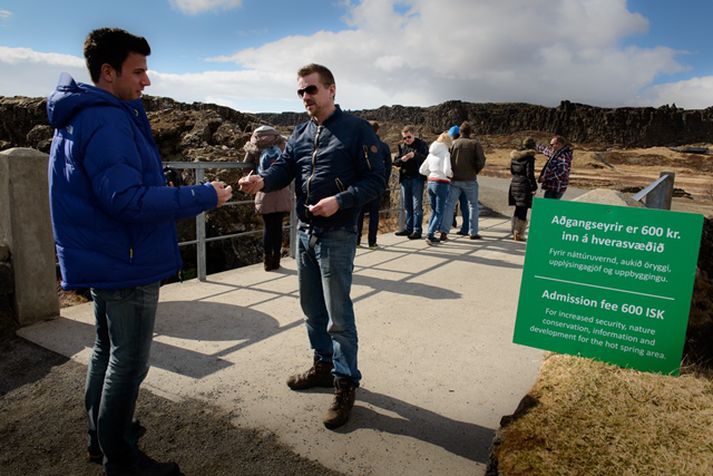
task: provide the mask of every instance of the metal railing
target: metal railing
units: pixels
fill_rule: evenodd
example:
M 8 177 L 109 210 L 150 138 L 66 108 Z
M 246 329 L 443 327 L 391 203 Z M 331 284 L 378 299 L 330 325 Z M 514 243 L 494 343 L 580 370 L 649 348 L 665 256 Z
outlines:
M 643 203 L 647 208 L 664 209 L 670 210 L 672 201 L 675 175 L 673 172 L 661 172 L 660 177 L 649 185 L 634 195 L 633 199 Z
M 179 242 L 179 246 L 196 245 L 196 256 L 197 278 L 201 281 L 206 281 L 207 274 L 206 269 L 206 244 L 209 242 L 236 238 L 251 235 L 262 234 L 263 228 L 232 234 L 215 236 L 207 238 L 205 228 L 206 220 L 205 216 L 206 212 L 201 212 L 195 219 L 196 240 Z M 214 162 L 200 161 L 190 162 L 170 161 L 162 163 L 164 167 L 169 167 L 175 169 L 195 170 L 195 184 L 205 181 L 205 169 L 254 169 L 254 164 L 235 162 Z M 289 256 L 294 257 L 295 249 L 293 245 L 296 239 L 297 219 L 294 207 L 291 207 L 289 225 L 282 229 L 289 229 Z M 380 215 L 397 210 L 399 211 L 399 225 L 403 223 L 403 206 L 396 208 L 383 209 L 379 211 Z M 229 201 L 222 206 L 253 205 L 254 199 L 249 200 Z M 400 186 L 389 190 L 400 190 Z M 399 201 L 402 205 L 402 197 Z

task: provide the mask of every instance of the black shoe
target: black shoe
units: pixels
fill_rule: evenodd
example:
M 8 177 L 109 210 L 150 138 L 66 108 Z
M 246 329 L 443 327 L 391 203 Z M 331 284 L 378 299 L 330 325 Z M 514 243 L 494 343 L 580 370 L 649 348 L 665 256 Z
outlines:
M 407 230 L 402 230 L 394 233 L 396 234 L 394 235 L 399 236 L 408 236 L 413 233 Z
M 482 239 L 482 236 L 478 234 L 474 234 L 476 235 L 470 235 L 470 239 L 473 240 L 478 240 Z
M 408 239 L 413 240 L 417 239 L 421 239 L 422 235 L 421 233 L 413 232 L 412 234 L 408 235 Z
M 119 469 L 115 471 L 107 472 L 107 476 L 175 476 L 181 474 L 178 464 L 174 462 L 159 462 L 154 460 L 142 452 L 139 452 L 139 457 L 136 465 L 126 468 Z
M 462 231 L 458 231 L 456 234 L 463 236 L 468 236 L 468 232 Z
M 439 238 L 440 241 L 444 242 L 448 240 L 448 236 L 447 233 L 443 232 L 441 232 Z
M 426 239 L 427 244 L 432 245 L 433 245 L 440 242 L 439 238 L 434 237 L 436 236 L 429 235 Z

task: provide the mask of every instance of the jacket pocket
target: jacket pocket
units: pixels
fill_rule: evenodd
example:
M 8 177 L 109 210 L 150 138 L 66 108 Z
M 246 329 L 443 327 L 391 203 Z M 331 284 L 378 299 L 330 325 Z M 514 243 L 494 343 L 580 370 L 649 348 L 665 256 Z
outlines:
M 335 179 L 335 183 L 338 191 L 340 192 L 344 192 L 346 189 L 346 188 L 340 179 L 338 177 L 336 178 Z

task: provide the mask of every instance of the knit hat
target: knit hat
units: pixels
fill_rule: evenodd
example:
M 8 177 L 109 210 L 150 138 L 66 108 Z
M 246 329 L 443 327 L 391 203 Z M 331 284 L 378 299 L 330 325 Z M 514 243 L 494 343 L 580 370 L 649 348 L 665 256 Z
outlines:
M 449 137 L 450 135 L 451 139 L 460 134 L 460 130 L 459 126 L 455 125 L 448 130 Z

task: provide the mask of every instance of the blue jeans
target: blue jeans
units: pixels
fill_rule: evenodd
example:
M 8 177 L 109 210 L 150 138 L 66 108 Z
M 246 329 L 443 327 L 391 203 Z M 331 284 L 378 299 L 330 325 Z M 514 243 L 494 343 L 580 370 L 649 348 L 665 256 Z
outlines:
M 357 365 L 358 339 L 353 308 L 350 293 L 356 245 L 355 233 L 347 230 L 332 230 L 312 235 L 303 230 L 297 230 L 297 266 L 301 307 L 306 317 L 306 326 L 309 339 L 316 360 L 332 362 L 334 366 L 333 375 L 337 378 L 347 378 L 357 386 L 361 378 Z
M 463 234 L 468 234 L 472 236 L 478 234 L 479 228 L 479 221 L 478 184 L 477 180 L 472 181 L 452 181 L 446 206 L 444 212 L 444 217 L 443 222 L 440 228 L 441 232 L 448 233 L 451 227 L 453 218 L 453 214 L 457 201 L 462 194 L 465 194 L 467 201 L 467 214 L 465 208 L 462 211 L 464 217 L 463 226 L 460 231 Z
M 381 196 L 365 204 L 362 208 L 357 223 L 358 227 L 357 234 L 357 244 L 361 243 L 361 239 L 363 227 L 363 221 L 366 213 L 368 213 L 369 219 L 368 239 L 368 243 L 370 246 L 376 244 L 376 239 L 378 230 L 379 218 L 379 212 L 381 200 Z
M 428 228 L 428 237 L 433 237 L 436 232 L 441 229 L 442 222 L 444 218 L 444 211 L 449 194 L 449 183 L 434 182 L 430 181 L 428 183 L 428 193 L 430 201 L 431 210 L 432 210 Z M 452 218 L 452 210 L 451 212 L 451 220 Z
M 132 421 L 140 384 L 144 380 L 149 368 L 149 356 L 158 301 L 160 282 L 147 285 L 122 289 L 91 289 L 96 323 L 96 339 L 88 368 L 85 392 L 85 406 L 88 417 L 89 450 L 95 454 L 100 449 L 104 455 L 104 468 L 107 473 L 135 465 L 138 455 L 136 436 L 132 431 Z
M 401 189 L 403 204 L 406 214 L 406 219 L 405 230 L 410 232 L 422 234 L 423 210 L 423 191 L 425 180 L 422 178 L 405 178 L 401 183 Z

